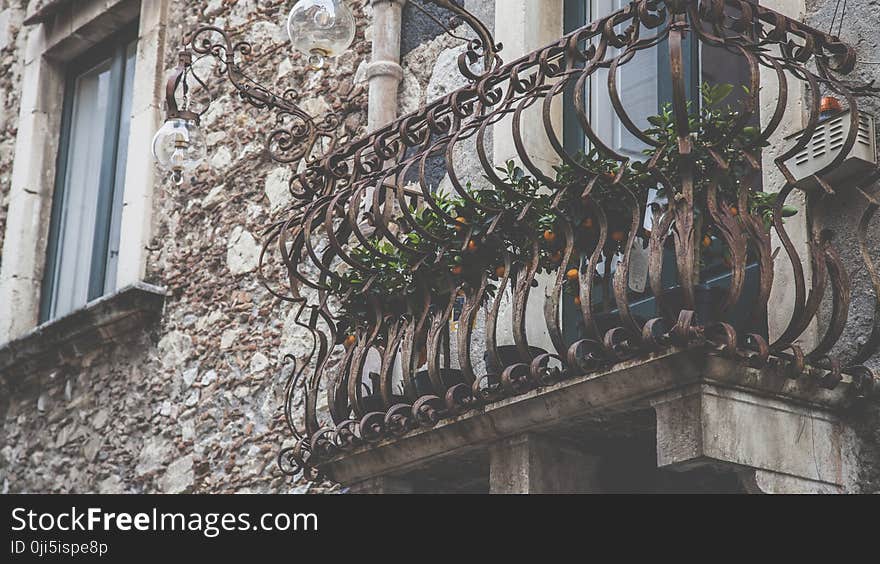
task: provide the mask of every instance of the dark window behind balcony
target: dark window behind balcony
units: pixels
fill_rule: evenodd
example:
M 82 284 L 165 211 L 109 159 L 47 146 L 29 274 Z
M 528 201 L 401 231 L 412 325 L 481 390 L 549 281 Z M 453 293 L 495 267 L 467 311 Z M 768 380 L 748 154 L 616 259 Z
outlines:
M 668 41 L 664 40 L 652 49 L 641 51 L 630 61 L 618 68 L 617 87 L 622 102 L 636 125 L 643 129 L 651 128 L 646 118 L 657 113 L 673 99 Z M 700 83 L 718 84 L 727 83 L 736 85 L 728 100 L 733 107 L 741 103 L 746 94 L 740 86 L 748 84 L 749 69 L 743 57 L 722 49 L 699 44 L 689 33 L 684 42 L 686 92 L 693 105 L 700 104 Z M 647 147 L 623 127 L 611 104 L 608 91 L 608 71 L 600 68 L 586 85 L 590 122 L 596 133 L 616 152 L 633 159 L 645 159 L 641 151 Z M 629 3 L 623 0 L 565 0 L 565 29 L 567 33 L 625 7 Z M 706 253 L 701 266 L 702 298 L 707 302 L 718 298 L 714 295 L 730 285 L 731 275 L 722 255 Z M 577 121 L 572 102 L 574 93 L 570 91 L 566 93 L 564 138 L 567 152 L 573 154 L 589 151 L 589 143 Z M 644 293 L 631 295 L 630 306 L 634 315 L 644 320 L 661 315 L 656 300 L 647 287 Z M 567 339 L 572 340 L 582 337 L 582 318 L 570 295 L 563 301 L 563 322 Z M 599 274 L 603 276 L 594 289 L 594 302 L 609 301 L 607 313 L 615 317 L 616 311 L 611 294 L 610 277 L 604 273 L 604 264 L 599 265 Z M 748 327 L 751 310 L 747 308 L 735 308 L 724 319 L 740 329 L 765 334 L 767 327 Z M 757 265 L 751 263 L 747 268 L 745 285 L 740 303 L 747 304 L 757 296 L 759 282 Z M 674 254 L 669 248 L 664 254 L 662 284 L 671 292 L 678 282 Z M 757 172 L 750 182 L 760 190 L 761 174 Z M 658 31 L 642 29 L 642 37 L 650 37 Z M 713 238 L 712 244 L 714 251 L 720 247 L 720 241 Z

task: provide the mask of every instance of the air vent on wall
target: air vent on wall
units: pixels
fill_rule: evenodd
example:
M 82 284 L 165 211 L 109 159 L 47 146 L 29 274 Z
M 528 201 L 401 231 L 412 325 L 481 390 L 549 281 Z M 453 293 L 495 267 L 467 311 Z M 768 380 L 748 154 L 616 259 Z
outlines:
M 805 147 L 785 163 L 797 180 L 796 186 L 804 190 L 812 190 L 820 188 L 813 176 L 828 167 L 838 156 L 848 136 L 851 124 L 850 111 L 845 111 L 828 118 L 819 123 L 812 137 Z M 871 115 L 860 112 L 856 141 L 847 158 L 833 170 L 824 172 L 821 177 L 833 187 L 838 188 L 848 182 L 875 169 L 877 164 L 875 121 Z M 802 131 L 786 138 L 787 142 L 801 137 Z

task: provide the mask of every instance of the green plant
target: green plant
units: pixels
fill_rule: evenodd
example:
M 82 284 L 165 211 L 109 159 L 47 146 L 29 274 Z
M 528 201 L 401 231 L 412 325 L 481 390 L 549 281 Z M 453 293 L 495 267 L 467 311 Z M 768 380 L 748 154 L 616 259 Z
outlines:
M 715 181 L 719 203 L 735 216 L 740 194 L 745 189 L 749 213 L 761 218 L 769 231 L 778 195 L 751 190 L 747 180 L 756 171 L 745 151 L 766 146 L 753 125 L 742 126 L 740 112 L 725 102 L 735 89 L 730 84 L 702 85 L 699 109 L 688 103 L 688 129 L 694 141 L 691 156 L 680 155 L 675 118 L 669 104 L 648 120 L 652 127 L 644 132 L 657 142 L 645 152 L 646 161 L 619 161 L 594 150 L 576 156 L 575 165 L 556 166 L 555 188 L 564 192 L 549 189 L 510 160 L 497 170 L 497 178 L 484 177 L 490 187 L 478 188 L 467 182 L 463 194 L 433 194 L 433 202 L 410 206 L 406 232 L 396 233 L 400 246 L 375 235 L 364 245 L 356 245 L 349 255 L 363 270 L 350 268 L 333 288 L 348 295 L 343 314 L 351 327 L 370 321 L 370 296 L 383 302 L 383 313 L 405 313 L 409 302 L 418 303 L 419 288 L 430 292 L 433 303 L 444 304 L 458 288 L 478 288 L 484 275 L 490 278 L 485 298 L 492 297 L 497 290 L 497 280 L 506 274 L 503 257 L 508 253 L 514 273 L 527 264 L 537 241 L 540 251 L 539 268 L 550 273 L 565 268 L 570 293 L 576 293 L 581 257 L 594 249 L 598 239 L 597 208 L 605 214 L 607 233 L 603 253 L 608 257 L 622 251 L 632 225 L 633 203 L 644 217 L 647 194 L 655 188 L 659 196 L 673 197 L 682 182 L 681 171 L 691 163 L 694 175 L 694 199 L 698 246 L 706 252 L 724 252 L 705 224 L 706 192 Z M 575 259 L 563 265 L 561 222 L 572 226 Z M 797 213 L 796 207 L 782 206 L 784 218 Z M 588 184 L 590 188 L 587 198 L 582 197 Z
M 685 158 L 693 161 L 694 195 L 699 210 L 702 205 L 706 190 L 714 179 L 718 184 L 719 196 L 721 200 L 733 205 L 744 182 L 755 170 L 747 155 L 746 150 L 765 147 L 768 143 L 759 139 L 760 132 L 754 125 L 742 125 L 740 112 L 732 105 L 724 103 L 734 90 L 734 85 L 702 83 L 700 91 L 701 103 L 697 109 L 691 101 L 687 102 L 689 135 L 695 140 L 690 156 L 685 157 L 679 153 L 678 132 L 673 111 L 670 104 L 664 105 L 659 114 L 647 118 L 652 127 L 644 132 L 657 141 L 658 145 L 643 151 L 649 161 L 655 161 L 658 173 L 669 180 L 670 186 L 660 185 L 658 195 L 663 196 L 673 196 L 666 191 L 682 184 L 681 172 L 687 165 Z M 645 163 L 635 162 L 632 167 L 636 175 L 648 182 L 653 181 Z M 750 95 L 748 88 L 742 85 L 744 93 Z M 726 164 L 726 169 L 719 165 L 719 159 Z
M 773 222 L 773 216 L 778 197 L 778 193 L 755 192 L 750 195 L 749 203 L 750 205 L 750 213 L 759 217 L 763 220 L 765 229 L 769 230 Z M 781 214 L 783 218 L 796 215 L 798 211 L 796 207 L 789 205 L 784 205 L 781 209 Z

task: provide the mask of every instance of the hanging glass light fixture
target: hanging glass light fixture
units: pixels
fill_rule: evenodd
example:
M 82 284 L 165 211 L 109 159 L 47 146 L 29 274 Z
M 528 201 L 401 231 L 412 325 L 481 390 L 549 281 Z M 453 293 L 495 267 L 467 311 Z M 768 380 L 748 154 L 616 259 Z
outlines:
M 166 90 L 166 122 L 154 136 L 152 144 L 152 155 L 159 169 L 171 173 L 175 183 L 179 185 L 183 183 L 185 172 L 193 170 L 199 166 L 207 154 L 206 142 L 200 127 L 200 114 L 189 110 L 189 90 L 186 79 L 192 64 L 192 55 L 187 51 L 182 51 L 180 55 L 179 65 L 175 75 L 170 78 Z M 176 97 L 178 86 L 182 86 L 184 105 L 183 110 L 179 107 Z
M 200 128 L 200 114 L 189 110 L 187 77 L 189 73 L 202 87 L 208 88 L 192 71 L 192 53 L 187 49 L 181 52 L 177 71 L 168 81 L 166 93 L 166 121 L 153 138 L 152 153 L 157 166 L 163 171 L 170 172 L 176 184 L 183 184 L 185 172 L 194 170 L 205 158 L 207 151 L 205 139 Z M 326 58 L 339 55 L 350 47 L 354 39 L 356 28 L 355 16 L 342 0 L 299 0 L 289 14 L 287 25 L 288 32 L 294 48 L 307 55 L 310 68 L 319 69 L 325 65 Z M 250 91 L 248 96 L 261 105 L 278 105 L 280 101 L 265 90 L 257 88 Z M 221 51 L 228 54 L 234 51 L 225 34 L 215 28 L 205 27 L 195 35 L 207 31 L 220 32 L 226 41 L 225 49 L 220 45 Z M 230 77 L 240 77 L 240 69 L 235 65 L 229 65 Z M 177 100 L 178 88 L 182 88 L 183 105 L 179 105 Z M 204 55 L 212 51 L 195 49 L 197 53 Z M 298 108 L 290 108 L 289 113 L 298 114 Z
M 198 167 L 206 156 L 206 143 L 197 119 L 187 119 L 179 117 L 168 119 L 155 135 L 152 144 L 152 154 L 159 168 L 167 172 L 171 172 L 174 182 L 179 185 L 183 183 L 184 173 Z
M 299 0 L 292 9 L 288 17 L 287 30 L 294 48 L 308 56 L 309 66 L 317 70 L 324 66 L 326 58 L 337 56 L 349 48 L 353 42 L 356 30 L 355 17 L 342 0 Z

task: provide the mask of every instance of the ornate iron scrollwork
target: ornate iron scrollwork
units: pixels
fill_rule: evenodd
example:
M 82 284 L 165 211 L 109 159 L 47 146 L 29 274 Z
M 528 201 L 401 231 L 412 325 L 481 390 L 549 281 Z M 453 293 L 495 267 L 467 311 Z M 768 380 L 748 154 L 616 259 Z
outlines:
M 829 195 L 835 191 L 823 175 L 841 162 L 856 141 L 859 118 L 858 98 L 873 88 L 843 80 L 856 63 L 853 49 L 836 38 L 746 0 L 639 0 L 536 51 L 502 65 L 488 28 L 449 0 L 433 1 L 462 16 L 478 35 L 459 62 L 469 84 L 361 138 L 338 142 L 339 114 L 318 121 L 302 112 L 291 95 L 276 95 L 247 78 L 234 56 L 251 52 L 247 44 L 233 45 L 221 29 L 203 28 L 193 36 L 193 52 L 218 59 L 245 102 L 290 117 L 294 124 L 269 136 L 279 162 L 306 161 L 291 185 L 297 200 L 285 219 L 270 228 L 263 257 L 266 287 L 297 307 L 296 323 L 313 335 L 313 350 L 299 359 L 288 384 L 288 421 L 298 445 L 279 456 L 285 472 L 312 471 L 341 450 L 436 423 L 444 417 L 533 388 L 600 369 L 667 346 L 700 347 L 754 367 L 775 366 L 793 378 L 820 371 L 823 385 L 834 387 L 846 373 L 859 382 L 859 390 L 874 390 L 860 364 L 880 347 L 880 312 L 875 317 L 874 333 L 855 357 L 846 361 L 828 356 L 846 321 L 850 299 L 848 275 L 832 242 L 824 233 L 812 233 L 808 257 L 801 256 L 783 224 L 787 199 L 798 181 L 785 163 L 806 146 L 820 122 L 820 97 L 828 92 L 845 99 L 852 126 L 836 161 L 815 177 Z M 779 98 L 763 128 L 749 133 L 758 107 L 749 95 L 723 133 L 711 144 L 693 134 L 686 91 L 683 47 L 686 36 L 740 58 L 749 69 L 748 92 L 758 92 L 760 70 L 777 81 Z M 705 320 L 698 315 L 700 237 L 706 232 L 725 249 L 731 281 L 718 300 L 720 310 L 734 309 L 742 297 L 749 263 L 758 274 L 752 319 L 765 317 L 777 259 L 790 264 L 796 292 L 787 326 L 772 340 L 758 330 L 739 330 L 723 319 Z M 668 51 L 673 97 L 666 128 L 675 133 L 668 141 L 637 126 L 621 96 L 616 70 L 654 47 Z M 751 203 L 753 190 L 746 182 L 724 191 L 721 182 L 733 164 L 760 171 L 763 147 L 780 125 L 788 105 L 790 77 L 805 84 L 810 115 L 805 130 L 773 159 L 783 179 L 776 198 L 759 214 Z M 650 150 L 651 159 L 634 167 L 631 158 L 614 150 L 592 125 L 584 85 L 606 73 L 609 101 L 621 125 Z M 601 171 L 566 149 L 552 108 L 571 91 L 574 120 L 611 173 Z M 629 278 L 639 241 L 647 258 L 647 285 L 658 302 L 658 316 L 645 320 L 634 313 Z M 453 264 L 448 274 L 437 274 L 438 256 L 462 255 L 499 240 L 496 262 L 464 278 Z M 450 193 L 485 220 L 479 233 L 450 210 L 428 172 L 435 161 L 443 161 Z M 407 256 L 407 268 L 398 272 L 408 291 L 397 295 L 376 295 L 387 272 L 371 269 L 371 261 Z M 512 137 L 519 173 L 498 172 L 488 149 L 490 133 Z M 553 350 L 539 350 L 528 342 L 528 303 L 544 299 L 544 319 Z M 797 340 L 816 318 L 824 295 L 834 302 L 825 330 L 812 350 L 803 350 Z M 530 135 L 549 143 L 568 175 L 552 175 L 529 154 Z M 864 183 L 866 207 L 857 235 L 877 293 L 880 287 L 866 240 L 867 226 L 879 205 Z M 574 300 L 584 333 L 572 341 L 562 329 L 560 302 Z M 463 178 L 453 156 L 464 146 L 475 155 L 485 179 Z M 469 180 L 520 198 L 518 207 L 505 206 L 467 186 Z M 647 179 L 667 192 L 668 203 L 647 205 L 639 190 Z M 555 228 L 542 243 L 529 214 L 540 206 Z M 485 370 L 471 360 L 480 308 Z M 302 429 L 295 420 L 292 389 L 305 388 Z M 454 236 L 443 238 L 422 223 L 425 209 Z M 268 272 L 272 260 L 288 273 L 284 288 L 274 287 Z M 522 125 L 528 112 L 539 112 L 543 131 L 525 130 Z M 326 393 L 332 422 L 319 420 L 318 393 Z M 333 303 L 360 303 L 355 323 Z M 534 290 L 541 269 L 551 273 L 544 297 Z M 499 325 L 510 322 L 511 343 L 500 343 Z M 313 151 L 320 136 L 329 138 L 328 150 L 318 157 Z M 674 294 L 662 278 L 672 268 L 678 285 Z M 486 72 L 473 74 L 469 66 L 483 58 Z M 614 265 L 595 283 L 598 265 Z M 333 348 L 345 351 L 329 370 Z M 675 159 L 675 175 L 664 172 L 668 160 Z M 804 260 L 813 266 L 808 288 Z M 783 250 L 771 248 L 771 232 Z M 523 181 L 542 189 L 522 190 Z M 449 323 L 459 323 L 453 339 Z

